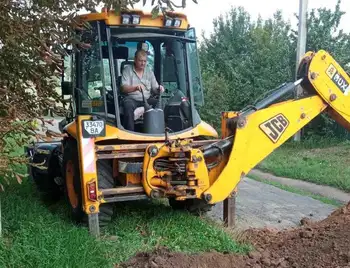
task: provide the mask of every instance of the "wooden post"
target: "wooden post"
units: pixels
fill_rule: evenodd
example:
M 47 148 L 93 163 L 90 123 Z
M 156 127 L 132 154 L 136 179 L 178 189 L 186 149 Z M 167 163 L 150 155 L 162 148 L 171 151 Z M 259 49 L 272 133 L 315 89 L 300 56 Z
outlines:
M 224 200 L 223 205 L 223 213 L 224 225 L 229 228 L 233 228 L 235 227 L 236 211 L 236 189 L 235 189 L 228 198 Z

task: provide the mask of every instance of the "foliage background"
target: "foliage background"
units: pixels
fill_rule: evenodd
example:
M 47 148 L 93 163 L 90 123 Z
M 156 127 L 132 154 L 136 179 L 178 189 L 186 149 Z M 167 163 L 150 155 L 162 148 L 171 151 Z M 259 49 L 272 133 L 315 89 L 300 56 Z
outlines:
M 206 105 L 200 110 L 203 118 L 217 127 L 221 124 L 219 120 L 221 111 L 229 110 L 238 111 L 250 104 L 254 103 L 257 98 L 263 97 L 265 93 L 285 82 L 294 81 L 296 61 L 297 35 L 297 25 L 290 25 L 288 21 L 283 18 L 280 11 L 276 11 L 272 18 L 265 20 L 260 18 L 256 21 L 252 20 L 248 12 L 241 7 L 231 9 L 225 14 L 213 20 L 214 31 L 208 38 L 203 35 L 200 44 L 200 57 L 205 89 L 205 99 Z M 336 3 L 335 10 L 322 8 L 309 10 L 307 18 L 307 46 L 306 51 L 311 50 L 316 51 L 320 49 L 327 50 L 348 72 L 350 60 L 350 35 L 339 29 L 339 24 L 345 12 L 340 9 L 340 0 Z M 321 114 L 303 129 L 303 138 L 322 136 L 340 137 L 346 139 L 350 138 L 348 132 L 327 116 Z

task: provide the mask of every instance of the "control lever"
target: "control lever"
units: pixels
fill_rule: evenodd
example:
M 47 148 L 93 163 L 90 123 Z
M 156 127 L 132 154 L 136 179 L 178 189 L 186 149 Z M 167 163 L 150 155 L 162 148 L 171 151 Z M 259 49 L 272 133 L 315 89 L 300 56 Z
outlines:
M 161 109 L 162 105 L 162 93 L 160 91 L 160 85 L 158 89 L 159 94 L 159 98 L 158 102 L 156 106 L 156 109 Z
M 145 112 L 151 109 L 151 107 L 145 99 L 143 91 L 143 89 L 141 89 L 141 91 L 143 99 Z

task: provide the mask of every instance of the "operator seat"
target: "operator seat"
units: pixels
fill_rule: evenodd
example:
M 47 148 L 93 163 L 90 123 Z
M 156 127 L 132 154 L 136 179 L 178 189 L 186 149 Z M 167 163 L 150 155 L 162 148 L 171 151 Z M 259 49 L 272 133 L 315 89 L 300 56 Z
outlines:
M 120 72 L 120 77 L 119 75 L 117 82 L 118 80 L 117 88 L 118 86 L 118 92 L 119 96 L 121 96 L 119 103 L 119 107 L 121 119 L 122 117 L 123 119 L 124 113 L 123 99 L 126 95 L 121 91 L 121 86 L 122 74 L 124 69 L 127 65 L 131 66 L 135 63 L 133 62 L 135 61 L 126 59 L 126 60 L 121 63 Z M 141 124 L 143 122 L 142 117 L 144 113 L 144 107 L 139 107 L 135 109 L 134 113 L 134 117 L 135 125 L 137 124 Z

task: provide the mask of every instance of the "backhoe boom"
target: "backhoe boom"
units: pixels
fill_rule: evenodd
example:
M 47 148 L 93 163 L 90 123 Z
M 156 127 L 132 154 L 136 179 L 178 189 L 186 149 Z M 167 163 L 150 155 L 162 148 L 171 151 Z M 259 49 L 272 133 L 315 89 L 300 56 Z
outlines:
M 337 62 L 325 51 L 321 50 L 316 53 L 308 52 L 300 63 L 299 74 L 299 80 L 294 83 L 286 84 L 268 97 L 261 101 L 257 105 L 239 113 L 230 112 L 224 113 L 223 120 L 224 137 L 232 137 L 232 149 L 226 153 L 226 165 L 215 182 L 204 193 L 204 198 L 208 203 L 213 204 L 224 200 L 236 187 L 240 181 L 249 171 L 318 115 L 325 111 L 334 119 L 346 128 L 350 130 L 350 114 L 349 77 Z M 275 103 L 278 99 L 291 92 L 300 83 L 307 95 L 297 100 L 291 100 Z

